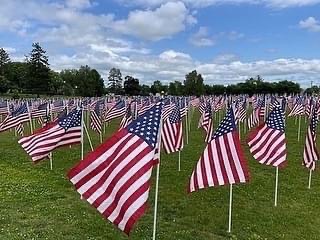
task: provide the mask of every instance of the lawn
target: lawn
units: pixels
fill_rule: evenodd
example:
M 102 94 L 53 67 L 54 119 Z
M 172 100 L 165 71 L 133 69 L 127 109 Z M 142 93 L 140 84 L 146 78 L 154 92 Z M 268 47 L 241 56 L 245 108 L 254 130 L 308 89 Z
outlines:
M 211 188 L 187 195 L 186 189 L 189 177 L 205 145 L 203 141 L 203 133 L 197 129 L 198 115 L 194 114 L 192 122 L 189 143 L 181 154 L 181 171 L 178 172 L 178 154 L 167 155 L 163 153 L 161 157 L 158 211 L 158 224 L 157 239 L 184 240 L 239 239 L 319 239 L 320 233 L 320 210 L 319 206 L 320 198 L 320 177 L 317 171 L 313 176 L 311 190 L 307 189 L 308 179 L 308 171 L 301 166 L 302 155 L 306 126 L 304 117 L 301 122 L 301 141 L 297 142 L 297 131 L 298 125 L 293 118 L 288 119 L 286 132 L 288 155 L 288 167 L 279 171 L 279 192 L 278 207 L 273 206 L 275 174 L 275 168 L 260 165 L 253 160 L 245 143 L 245 135 L 242 131 L 242 142 L 250 167 L 251 179 L 250 183 L 234 186 L 233 191 L 233 219 L 232 234 L 227 233 L 229 193 L 228 186 L 216 188 Z M 54 152 L 53 168 L 51 172 L 48 160 L 34 165 L 18 144 L 13 132 L 0 133 L 0 240 L 29 239 L 99 239 L 103 240 L 124 239 L 128 238 L 100 215 L 96 210 L 84 201 L 80 197 L 66 177 L 67 171 L 80 160 L 80 146 L 67 147 Z M 153 171 L 152 186 L 149 199 L 149 208 L 145 215 L 141 218 L 132 231 L 129 239 L 136 240 L 152 239 L 155 175 Z M 113 133 L 117 128 L 119 122 L 113 122 L 106 130 L 105 138 Z M 90 132 L 95 147 L 99 144 L 99 138 L 94 132 Z M 86 140 L 85 150 L 89 152 L 89 145 Z

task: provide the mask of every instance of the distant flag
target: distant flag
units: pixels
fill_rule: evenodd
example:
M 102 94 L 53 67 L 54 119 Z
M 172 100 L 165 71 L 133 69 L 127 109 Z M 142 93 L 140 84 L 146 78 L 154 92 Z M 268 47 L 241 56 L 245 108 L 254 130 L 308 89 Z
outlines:
M 105 115 L 105 122 L 111 121 L 111 120 L 116 118 L 121 117 L 125 114 L 126 110 L 125 101 L 123 100 L 119 100 L 118 102 L 109 109 L 108 110 Z
M 295 104 L 294 105 L 291 111 L 288 116 L 290 117 L 291 116 L 301 115 L 303 114 L 305 109 L 303 101 L 303 97 L 298 97 Z
M 183 146 L 183 131 L 182 120 L 180 112 L 180 110 L 177 105 L 171 113 L 168 118 L 164 121 L 162 130 L 161 135 L 162 133 L 162 143 L 166 152 L 166 153 L 170 153 L 175 152 L 182 150 Z
M 253 132 L 249 133 L 248 140 L 249 149 L 253 156 L 259 163 L 276 167 L 280 167 L 285 166 L 287 162 L 286 160 L 287 152 L 286 148 L 285 131 L 285 127 L 282 110 L 281 110 L 280 106 L 276 106 L 270 113 L 265 123 L 256 128 Z
M 0 101 L 0 115 L 3 114 L 8 114 L 8 102 L 6 101 Z
M 236 130 L 235 117 L 232 108 L 229 108 L 224 118 L 215 132 L 211 140 L 206 147 L 192 173 L 189 184 L 188 192 L 198 191 L 198 190 L 209 187 L 233 184 L 238 183 L 244 183 L 249 181 L 249 173 L 247 163 L 241 146 L 237 129 Z
M 157 137 L 159 132 L 162 104 L 158 103 L 140 116 L 126 127 L 117 132 L 102 144 L 95 150 L 89 154 L 73 168 L 68 173 L 69 180 L 74 184 L 76 189 L 81 195 L 107 219 L 128 235 L 133 226 L 146 210 L 150 186 L 150 180 L 153 167 L 157 162 L 154 159 L 156 146 L 158 141 Z
M 94 107 L 94 108 L 90 110 L 90 125 L 91 129 L 95 131 L 100 134 L 102 131 L 102 121 L 101 116 L 102 111 L 101 106 L 102 106 L 104 102 L 103 100 L 99 100 L 95 102 Z
M 206 106 L 204 109 L 204 111 L 201 116 L 199 121 L 198 128 L 201 127 L 203 128 L 206 134 L 205 141 L 205 142 L 209 142 L 211 139 L 212 138 L 213 126 L 212 111 L 211 106 L 208 102 Z
M 10 113 L 7 116 L 4 121 L 0 123 L 0 132 L 2 132 L 12 128 L 16 127 L 21 124 L 30 120 L 27 103 L 25 103 L 27 102 L 23 103 Z
M 319 160 L 319 155 L 318 151 L 316 147 L 316 133 L 317 127 L 319 120 L 316 109 L 313 109 L 309 126 L 307 132 L 306 138 L 303 155 L 303 165 L 310 170 L 314 171 L 315 169 L 315 162 Z
M 127 108 L 126 111 L 125 115 L 123 117 L 120 123 L 120 129 L 123 128 L 127 127 L 133 120 L 133 115 L 131 107 L 131 104 L 128 104 L 126 108 Z
M 77 144 L 81 142 L 81 126 L 82 110 L 74 110 L 66 116 L 60 119 L 56 122 L 49 124 L 31 135 L 20 139 L 19 142 L 24 150 L 30 155 L 33 161 L 36 162 L 48 157 L 49 153 L 56 149 L 56 148 L 68 145 Z

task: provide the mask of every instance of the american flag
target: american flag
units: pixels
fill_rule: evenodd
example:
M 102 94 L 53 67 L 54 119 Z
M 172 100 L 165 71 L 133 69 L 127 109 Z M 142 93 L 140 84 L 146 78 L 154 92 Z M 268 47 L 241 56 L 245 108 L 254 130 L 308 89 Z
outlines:
M 234 114 L 232 108 L 229 108 L 224 118 L 215 132 L 211 141 L 209 142 L 199 160 L 192 173 L 189 183 L 188 192 L 198 191 L 200 189 L 216 186 L 239 183 L 244 183 L 249 181 L 249 173 L 246 159 L 245 159 L 243 151 L 241 147 L 238 133 L 236 127 Z
M 312 97 L 306 100 L 305 108 L 305 112 L 306 116 L 308 116 L 310 119 L 312 111 L 312 110 L 314 106 L 314 102 Z
M 126 112 L 120 123 L 120 129 L 123 128 L 127 127 L 133 120 L 133 116 L 131 106 L 131 104 L 128 104 L 127 107 Z
M 225 105 L 225 97 L 223 97 L 221 96 L 215 104 L 214 109 L 215 112 L 217 112 L 223 109 Z
M 126 110 L 125 104 L 126 105 L 124 100 L 120 100 L 108 110 L 105 115 L 105 120 L 106 122 L 111 121 L 111 120 L 116 118 L 121 117 L 125 114 Z
M 187 116 L 188 110 L 187 101 L 186 103 L 186 98 L 183 98 L 179 100 L 180 114 L 182 119 L 183 118 L 186 116 Z
M 303 163 L 305 167 L 311 170 L 315 170 L 315 161 L 319 161 L 319 155 L 318 151 L 316 147 L 316 132 L 319 119 L 319 117 L 315 108 L 314 108 L 311 115 L 311 119 L 310 124 L 308 128 L 306 138 L 303 155 Z
M 153 107 L 154 104 L 151 102 L 149 98 L 142 100 L 142 102 L 139 108 L 138 109 L 138 114 L 139 116 L 143 114 L 152 107 Z
M 43 103 L 39 105 L 35 111 L 34 109 L 31 113 L 31 116 L 33 119 L 46 116 L 48 111 L 47 109 L 48 107 L 48 103 Z
M 6 101 L 0 101 L 0 115 L 3 114 L 8 114 L 8 102 Z
M 25 135 L 24 134 L 24 128 L 23 124 L 19 124 L 19 125 L 15 127 L 15 129 L 16 133 L 20 135 L 21 136 Z
M 199 98 L 195 98 L 190 100 L 190 105 L 194 107 L 199 107 L 200 103 L 200 99 Z
M 68 145 L 77 144 L 81 142 L 81 128 L 82 110 L 76 110 L 71 111 L 67 116 L 61 118 L 56 122 L 51 123 L 29 136 L 23 138 L 19 140 L 19 142 L 23 148 L 31 157 L 34 162 L 36 162 L 48 157 L 49 153 L 56 149 L 56 148 Z
M 269 106 L 269 111 L 272 111 L 274 107 L 275 108 L 277 106 L 281 105 L 280 104 L 278 100 L 275 96 L 271 96 L 271 100 Z
M 182 119 L 180 114 L 180 110 L 178 106 L 176 106 L 171 113 L 168 118 L 164 121 L 163 126 L 162 133 L 161 131 L 162 137 L 162 143 L 167 154 L 174 152 L 182 150 L 183 146 L 183 132 Z
M 101 109 L 101 105 L 102 107 L 104 102 L 103 100 L 99 100 L 95 102 L 94 107 L 94 108 L 90 110 L 90 125 L 91 129 L 92 129 L 100 134 L 102 132 L 102 128 Z
M 206 133 L 205 142 L 209 142 L 210 141 L 212 137 L 213 128 L 213 124 L 212 113 L 211 106 L 208 102 L 206 106 L 204 109 L 204 111 L 201 116 L 198 124 L 198 128 L 202 127 Z
M 303 97 L 298 97 L 295 104 L 294 105 L 291 111 L 288 116 L 292 116 L 301 115 L 303 114 L 305 109 L 303 101 Z
M 3 122 L 0 123 L 0 132 L 2 132 L 15 127 L 25 122 L 29 121 L 30 118 L 28 110 L 27 103 L 23 103 L 19 106 L 8 115 Z
M 275 167 L 281 167 L 285 166 L 287 162 L 286 159 L 287 153 L 286 146 L 285 131 L 285 127 L 282 109 L 277 105 L 270 113 L 265 123 L 256 128 L 253 132 L 249 133 L 248 140 L 249 149 L 253 156 L 259 163 L 267 165 L 271 165 Z
M 126 127 L 117 132 L 102 144 L 95 150 L 89 154 L 73 168 L 68 173 L 69 180 L 74 184 L 77 191 L 94 207 L 107 219 L 128 235 L 136 221 L 142 216 L 146 209 L 150 186 L 150 180 L 153 167 L 157 162 L 154 160 L 155 150 L 158 140 L 158 136 L 161 117 L 162 104 L 158 103 Z
M 259 117 L 260 117 L 264 118 L 266 113 L 266 102 L 265 95 L 263 98 L 258 100 L 257 107 L 257 108 L 261 109 L 259 111 Z
M 58 113 L 64 110 L 65 108 L 64 101 L 61 99 L 57 99 L 59 100 L 55 100 L 52 105 L 53 105 L 52 108 L 52 112 L 57 113 Z

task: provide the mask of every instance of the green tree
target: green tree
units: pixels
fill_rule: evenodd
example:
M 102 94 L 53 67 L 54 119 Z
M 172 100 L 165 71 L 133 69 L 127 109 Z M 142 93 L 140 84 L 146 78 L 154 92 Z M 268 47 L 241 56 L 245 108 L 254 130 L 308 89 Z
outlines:
M 6 66 L 10 63 L 10 58 L 8 53 L 2 48 L 0 48 L 0 75 L 4 77 L 5 71 Z
M 10 86 L 10 82 L 9 81 L 5 75 L 5 73 L 7 66 L 10 62 L 10 58 L 8 53 L 2 48 L 0 48 L 0 93 L 4 93 L 8 91 Z
M 120 69 L 112 68 L 111 68 L 109 72 L 108 81 L 109 81 L 108 85 L 109 87 L 109 91 L 112 93 L 119 94 L 121 92 L 122 84 L 122 75 Z
M 124 86 L 124 90 L 125 94 L 132 96 L 137 95 L 139 95 L 140 91 L 139 79 L 137 79 L 131 76 L 127 76 L 125 77 Z
M 170 95 L 179 96 L 183 95 L 184 91 L 184 88 L 181 82 L 179 81 L 169 82 L 168 93 Z
M 151 91 L 151 90 L 150 86 L 143 84 L 142 86 L 141 84 L 140 91 L 140 95 L 145 96 L 150 95 Z
M 27 90 L 30 92 L 38 94 L 43 93 L 45 94 L 49 92 L 50 80 L 50 70 L 48 61 L 48 57 L 45 50 L 43 50 L 39 43 L 33 43 L 32 46 L 33 48 L 29 56 L 27 56 L 27 62 L 29 66 L 28 71 L 28 79 Z
M 186 75 L 184 83 L 185 87 L 185 93 L 188 95 L 194 95 L 199 96 L 203 94 L 204 94 L 204 88 L 203 79 L 200 73 L 199 75 L 196 70 L 194 70 Z
M 88 65 L 84 66 L 81 66 L 79 70 L 77 71 L 76 76 L 75 94 L 77 95 L 90 97 L 88 96 L 100 96 L 103 94 L 104 90 L 104 85 L 103 80 L 100 75 L 95 69 L 91 69 Z
M 7 66 L 6 68 L 5 75 L 10 84 L 10 89 L 13 90 L 20 92 L 22 92 L 27 86 L 27 82 L 26 80 L 28 76 L 28 69 L 29 67 L 27 63 L 23 62 L 10 62 Z
M 71 96 L 75 95 L 75 90 L 78 83 L 77 82 L 77 78 L 78 70 L 76 69 L 65 69 L 60 72 L 60 76 L 62 80 L 63 84 L 63 95 L 67 95 Z
M 151 93 L 154 94 L 160 93 L 162 92 L 166 93 L 168 91 L 168 87 L 164 85 L 162 85 L 161 81 L 157 80 L 155 81 L 154 81 L 150 89 Z

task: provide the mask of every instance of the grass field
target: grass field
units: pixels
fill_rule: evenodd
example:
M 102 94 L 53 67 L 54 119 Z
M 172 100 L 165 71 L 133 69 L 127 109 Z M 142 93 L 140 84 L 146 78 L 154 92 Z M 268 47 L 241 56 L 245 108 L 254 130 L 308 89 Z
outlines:
M 229 187 L 211 188 L 190 194 L 186 193 L 187 183 L 192 170 L 204 148 L 202 132 L 196 128 L 198 116 L 194 115 L 191 127 L 189 142 L 181 154 L 182 164 L 181 173 L 177 169 L 178 154 L 168 155 L 162 154 L 160 171 L 157 239 L 184 240 L 239 239 L 320 239 L 320 210 L 319 206 L 320 198 L 320 177 L 318 172 L 314 172 L 311 190 L 307 189 L 308 179 L 308 171 L 301 166 L 302 155 L 306 126 L 303 118 L 302 122 L 301 142 L 297 142 L 297 130 L 298 126 L 292 118 L 287 120 L 287 131 L 286 131 L 289 167 L 279 171 L 279 194 L 278 207 L 273 207 L 275 172 L 274 168 L 263 166 L 255 162 L 250 155 L 242 134 L 242 143 L 250 166 L 251 180 L 249 184 L 234 186 L 233 211 L 233 227 L 232 234 L 227 234 Z M 0 133 L 0 240 L 29 239 L 99 239 L 103 240 L 124 239 L 128 238 L 102 217 L 97 211 L 84 201 L 80 199 L 78 194 L 66 177 L 66 172 L 80 160 L 80 147 L 76 146 L 59 150 L 54 152 L 53 170 L 50 171 L 48 160 L 34 166 L 18 144 L 13 132 Z M 134 228 L 129 239 L 135 240 L 148 240 L 152 238 L 153 211 L 154 202 L 155 174 L 154 170 L 152 187 L 149 199 L 149 209 Z M 110 136 L 117 129 L 117 122 L 107 128 L 106 136 Z M 90 131 L 95 146 L 98 146 L 98 136 Z M 89 144 L 84 147 L 89 151 Z

